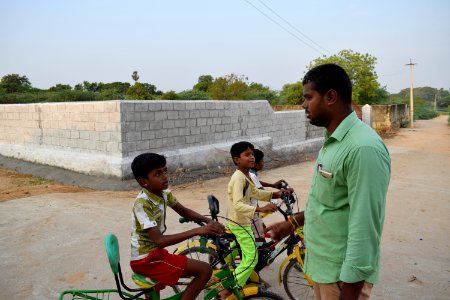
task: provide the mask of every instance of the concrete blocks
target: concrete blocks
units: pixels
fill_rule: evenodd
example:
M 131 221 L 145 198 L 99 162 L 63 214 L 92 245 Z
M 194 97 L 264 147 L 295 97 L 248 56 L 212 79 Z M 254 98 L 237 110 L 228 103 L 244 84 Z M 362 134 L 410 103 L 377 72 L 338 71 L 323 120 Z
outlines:
M 252 142 L 258 147 L 264 147 L 268 160 L 277 156 L 276 161 L 282 164 L 290 157 L 282 158 L 284 154 L 300 155 L 306 151 L 316 151 L 321 147 L 321 130 L 308 124 L 303 111 L 273 112 L 267 101 L 171 101 L 145 100 L 141 101 L 110 101 L 74 103 L 55 103 L 15 105 L 0 105 L 0 154 L 7 156 L 39 163 L 52 165 L 87 174 L 126 179 L 131 177 L 130 165 L 133 158 L 143 152 L 157 152 L 167 156 L 169 165 L 173 170 L 199 170 L 213 166 L 217 168 L 233 167 L 229 158 L 229 149 L 234 142 L 245 140 Z M 76 162 L 68 161 L 74 157 L 84 157 Z

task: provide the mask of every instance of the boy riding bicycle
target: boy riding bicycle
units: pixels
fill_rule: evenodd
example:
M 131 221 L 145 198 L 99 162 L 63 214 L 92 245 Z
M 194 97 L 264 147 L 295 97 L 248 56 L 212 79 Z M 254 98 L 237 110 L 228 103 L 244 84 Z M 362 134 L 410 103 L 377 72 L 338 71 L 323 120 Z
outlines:
M 151 278 L 159 282 L 157 289 L 161 290 L 167 285 L 171 286 L 175 285 L 180 277 L 194 277 L 185 290 L 181 299 L 195 299 L 211 277 L 212 269 L 207 263 L 172 254 L 167 251 L 165 247 L 178 243 L 194 236 L 210 234 L 221 235 L 224 231 L 224 226 L 183 206 L 168 189 L 168 182 L 166 160 L 164 156 L 153 153 L 139 154 L 133 161 L 131 167 L 134 177 L 142 188 L 134 203 L 132 214 L 131 249 L 131 257 L 130 266 L 134 272 Z M 193 221 L 206 223 L 208 225 L 175 234 L 163 235 L 166 230 L 165 219 L 167 205 L 181 216 Z
M 228 197 L 227 204 L 228 208 L 227 219 L 228 217 L 227 227 L 231 230 L 240 246 L 242 253 L 242 259 L 240 264 L 235 270 L 236 278 L 240 286 L 244 286 L 256 265 L 258 260 L 255 245 L 255 239 L 251 227 L 251 221 L 256 212 L 273 212 L 277 210 L 277 205 L 270 203 L 261 207 L 252 206 L 250 200 L 253 197 L 263 201 L 269 202 L 272 198 L 280 198 L 284 190 L 275 192 L 260 190 L 257 189 L 251 179 L 249 173 L 250 169 L 254 167 L 255 161 L 253 152 L 255 147 L 250 143 L 244 141 L 233 144 L 230 150 L 230 154 L 237 169 L 232 176 L 228 185 Z
M 265 182 L 259 180 L 258 175 L 259 171 L 263 170 L 264 166 L 264 152 L 258 149 L 254 149 L 254 155 L 255 161 L 254 168 L 250 169 L 249 174 L 256 188 L 259 189 L 264 190 L 264 187 L 269 187 L 277 189 L 281 189 L 282 184 L 286 182 L 282 179 L 272 184 Z M 265 225 L 261 218 L 259 213 L 255 212 L 254 218 L 252 220 L 252 228 L 255 238 L 256 242 L 265 242 L 265 235 L 264 231 Z M 251 205 L 255 207 L 259 205 L 258 200 L 259 199 L 253 198 L 251 200 Z M 295 190 L 290 188 L 285 189 L 291 193 Z

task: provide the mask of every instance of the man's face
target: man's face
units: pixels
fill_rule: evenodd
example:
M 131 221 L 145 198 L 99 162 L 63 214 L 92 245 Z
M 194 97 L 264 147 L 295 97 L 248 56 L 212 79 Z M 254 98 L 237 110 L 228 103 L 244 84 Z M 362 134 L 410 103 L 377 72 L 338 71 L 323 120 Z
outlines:
M 325 97 L 320 94 L 319 92 L 314 89 L 312 83 L 306 83 L 303 87 L 303 92 L 304 102 L 302 106 L 305 110 L 306 117 L 309 119 L 311 124 L 317 126 L 325 127 L 329 124 L 327 113 L 327 109 Z
M 245 151 L 240 154 L 240 157 L 236 158 L 234 158 L 235 160 L 236 165 L 241 168 L 248 169 L 249 169 L 253 168 L 255 164 L 255 160 L 253 151 L 251 148 L 247 148 Z
M 153 193 L 158 195 L 164 190 L 168 188 L 169 184 L 167 173 L 168 171 L 166 166 L 163 167 L 151 170 L 143 181 L 142 185 L 148 190 Z

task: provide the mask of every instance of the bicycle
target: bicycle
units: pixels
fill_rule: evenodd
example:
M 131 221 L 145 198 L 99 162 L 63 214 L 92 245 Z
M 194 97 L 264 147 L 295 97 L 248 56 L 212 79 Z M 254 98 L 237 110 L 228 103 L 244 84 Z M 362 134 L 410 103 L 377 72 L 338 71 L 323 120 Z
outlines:
M 290 299 L 312 299 L 314 294 L 312 280 L 307 274 L 303 272 L 304 264 L 304 259 L 306 248 L 304 242 L 303 227 L 300 227 L 285 239 L 277 244 L 272 241 L 257 245 L 258 251 L 258 262 L 253 272 L 248 281 L 249 283 L 261 285 L 261 280 L 258 274 L 263 268 L 269 265 L 282 253 L 286 250 L 287 256 L 280 265 L 278 272 L 278 279 L 280 286 L 282 283 L 286 292 Z M 194 259 L 206 261 L 214 268 L 220 268 L 220 260 L 217 254 L 218 247 L 227 249 L 222 256 L 227 257 L 237 250 L 239 252 L 240 249 L 237 242 L 235 246 L 231 246 L 235 240 L 234 236 L 230 231 L 216 241 L 209 241 L 206 246 L 206 249 L 201 249 L 198 240 L 193 240 L 177 248 L 174 253 L 187 256 Z M 282 197 L 282 201 L 278 206 L 278 211 L 283 215 L 286 220 L 290 216 L 294 215 L 293 205 L 297 199 L 292 195 L 287 195 Z M 231 259 L 230 264 L 235 268 L 236 264 L 234 259 Z M 219 202 L 213 195 L 209 195 L 207 200 L 214 199 Z M 282 207 L 283 203 L 286 207 L 283 211 Z
M 119 246 L 117 237 L 113 234 L 108 234 L 105 238 L 105 246 L 109 264 L 113 273 L 116 285 L 116 289 L 89 290 L 70 290 L 62 292 L 59 300 L 69 299 L 110 299 L 116 295 L 125 300 L 142 299 L 163 300 L 176 300 L 181 299 L 182 293 L 181 289 L 174 287 L 175 294 L 169 297 L 162 299 L 159 295 L 155 288 L 158 282 L 137 273 L 133 273 L 131 279 L 139 288 L 131 288 L 127 286 L 123 278 L 120 263 Z M 248 284 L 241 288 L 238 285 L 230 265 L 225 262 L 223 254 L 224 249 L 218 248 L 216 253 L 222 265 L 221 268 L 214 270 L 212 277 L 204 288 L 206 294 L 202 299 L 209 300 L 216 298 L 222 290 L 229 289 L 233 295 L 226 299 L 242 300 L 263 298 L 266 299 L 281 300 L 284 298 L 275 293 L 264 290 L 255 285 Z M 212 200 L 209 204 L 211 215 L 213 220 L 217 220 L 217 215 L 219 211 L 218 203 Z M 215 241 L 220 237 L 212 236 L 202 236 L 200 239 L 200 246 L 199 250 L 203 251 L 202 247 L 206 247 L 207 239 Z M 189 284 L 186 282 L 179 282 L 180 285 Z

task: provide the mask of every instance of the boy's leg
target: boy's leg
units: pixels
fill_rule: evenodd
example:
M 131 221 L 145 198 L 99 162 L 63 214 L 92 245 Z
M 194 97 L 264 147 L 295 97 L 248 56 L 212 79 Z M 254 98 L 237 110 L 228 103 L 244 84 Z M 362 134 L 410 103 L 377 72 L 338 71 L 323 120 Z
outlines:
M 181 298 L 183 300 L 188 300 L 195 299 L 200 293 L 204 288 L 206 284 L 211 277 L 212 273 L 212 269 L 210 265 L 204 262 L 192 259 L 188 259 L 186 266 L 182 274 L 182 277 L 194 277 L 190 283 L 185 290 Z
M 231 224 L 227 224 L 229 228 L 236 237 L 238 243 L 239 243 L 242 253 L 241 262 L 235 270 L 236 277 L 239 285 L 243 287 L 247 281 L 254 269 L 258 261 L 257 251 L 256 253 L 255 239 L 250 225 L 241 227 L 241 226 Z

